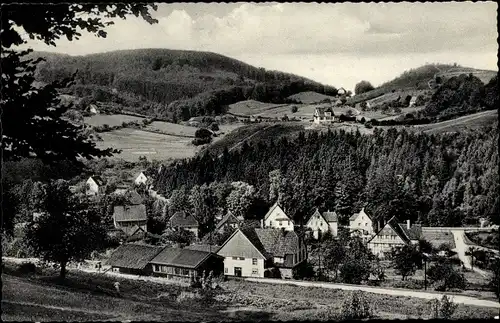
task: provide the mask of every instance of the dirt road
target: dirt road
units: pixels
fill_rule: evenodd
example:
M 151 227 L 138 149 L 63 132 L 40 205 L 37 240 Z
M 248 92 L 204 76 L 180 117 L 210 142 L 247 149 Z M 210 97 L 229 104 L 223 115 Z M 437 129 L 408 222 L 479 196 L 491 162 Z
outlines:
M 476 267 L 472 267 L 470 256 L 467 256 L 466 253 L 470 246 L 465 243 L 464 239 L 465 231 L 461 230 L 451 230 L 452 234 L 454 235 L 455 243 L 456 248 L 452 251 L 456 251 L 459 258 L 467 269 L 473 270 L 481 275 L 486 278 L 490 277 L 489 273 Z
M 274 284 L 286 284 L 298 286 L 316 287 L 333 289 L 352 290 L 358 290 L 366 292 L 386 295 L 399 296 L 413 297 L 427 299 L 439 299 L 446 294 L 435 292 L 426 292 L 398 289 L 376 288 L 376 287 L 352 285 L 338 284 L 322 282 L 301 281 L 277 279 L 259 278 L 244 278 L 248 281 L 259 282 Z M 500 303 L 488 300 L 484 300 L 466 296 L 458 295 L 453 295 L 447 294 L 447 296 L 451 296 L 452 302 L 468 305 L 486 307 L 496 308 L 500 309 Z

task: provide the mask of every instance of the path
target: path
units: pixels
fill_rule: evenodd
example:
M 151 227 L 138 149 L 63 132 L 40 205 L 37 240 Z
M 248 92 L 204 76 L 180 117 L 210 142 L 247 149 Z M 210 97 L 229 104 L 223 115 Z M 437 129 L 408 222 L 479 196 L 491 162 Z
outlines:
M 483 276 L 483 277 L 487 278 L 491 275 L 489 273 L 476 267 L 472 267 L 471 262 L 470 256 L 467 256 L 466 253 L 470 246 L 466 244 L 464 240 L 465 231 L 461 230 L 451 230 L 452 234 L 454 235 L 455 243 L 456 248 L 452 250 L 458 253 L 457 254 L 464 265 L 467 269 L 471 269 Z
M 266 130 L 271 127 L 275 125 L 273 124 L 272 124 L 268 126 L 255 132 L 249 136 L 245 138 L 228 149 L 228 152 L 230 152 L 239 146 L 243 144 L 243 142 L 244 142 L 250 139 L 254 136 L 263 131 Z M 223 154 L 221 154 L 217 157 L 219 158 L 222 158 Z
M 413 297 L 427 299 L 439 299 L 446 295 L 455 303 L 475 306 L 496 308 L 500 309 L 500 303 L 494 301 L 478 299 L 473 297 L 451 294 L 445 294 L 436 292 L 426 292 L 398 289 L 379 288 L 367 286 L 351 285 L 320 282 L 301 281 L 264 278 L 244 278 L 244 280 L 249 281 L 274 284 L 280 284 L 310 287 L 316 287 L 333 289 L 352 290 L 357 290 L 372 293 L 396 296 Z

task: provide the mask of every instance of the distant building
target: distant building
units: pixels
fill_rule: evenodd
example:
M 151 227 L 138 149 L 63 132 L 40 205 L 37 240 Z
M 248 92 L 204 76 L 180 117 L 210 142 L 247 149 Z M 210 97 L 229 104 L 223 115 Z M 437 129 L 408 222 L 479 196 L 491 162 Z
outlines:
M 283 229 L 287 231 L 294 231 L 294 223 L 292 219 L 286 215 L 282 208 L 278 205 L 277 201 L 270 209 L 267 213 L 264 218 L 262 228 L 270 228 Z
M 295 232 L 275 229 L 249 228 L 238 229 L 226 240 L 217 253 L 224 258 L 224 274 L 229 276 L 246 277 L 267 277 L 272 276 L 272 271 L 275 267 L 279 272 L 282 278 L 292 278 L 297 266 L 307 259 L 307 249 L 302 237 Z
M 368 238 L 374 235 L 373 221 L 371 217 L 366 213 L 364 207 L 360 212 L 353 215 L 349 218 L 349 229 L 353 235 L 359 234 L 363 238 Z
M 327 123 L 331 123 L 335 122 L 335 116 L 333 111 L 330 107 L 326 108 L 318 107 L 315 110 L 313 117 L 313 122 L 317 124 Z
M 88 108 L 89 112 L 92 114 L 99 114 L 99 111 L 96 105 L 94 104 L 90 104 Z
M 132 235 L 136 231 L 138 227 L 147 232 L 147 222 L 146 207 L 142 204 L 137 205 L 132 205 L 114 206 L 113 220 L 115 228 L 120 229 L 128 235 Z
M 164 247 L 161 247 L 129 243 L 127 244 L 123 244 L 114 251 L 106 263 L 111 267 L 113 271 L 129 274 L 144 275 L 150 275 L 153 271 L 150 262 Z
M 193 233 L 197 239 L 198 238 L 199 232 L 199 222 L 195 219 L 193 215 L 185 212 L 186 211 L 178 211 L 171 217 L 169 221 L 169 225 L 172 229 L 176 230 L 177 229 L 182 229 L 193 232 Z
M 409 107 L 414 107 L 416 103 L 417 99 L 417 96 L 413 96 L 410 100 L 409 105 Z
M 306 227 L 311 230 L 315 239 L 318 239 L 320 235 L 329 232 L 334 236 L 337 236 L 338 230 L 338 218 L 336 213 L 328 211 L 321 214 L 317 208 L 306 224 Z
M 230 228 L 239 228 L 243 223 L 244 219 L 240 216 L 236 217 L 232 212 L 228 211 L 226 215 L 218 222 L 216 228 L 216 232 L 223 232 L 225 228 L 229 227 Z
M 387 256 L 393 248 L 402 247 L 406 245 L 410 245 L 417 244 L 422 234 L 422 229 L 420 225 L 412 225 L 408 219 L 406 224 L 396 223 L 395 217 L 394 217 L 386 223 L 380 231 L 379 231 L 369 240 L 367 245 L 374 255 L 378 256 L 379 258 L 383 258 Z
M 148 181 L 148 178 L 142 171 L 136 178 L 134 181 L 135 184 L 138 185 L 144 184 L 145 186 Z
M 91 176 L 86 182 L 86 195 L 95 195 L 102 194 L 104 191 L 105 187 L 105 183 L 103 179 L 99 176 Z
M 347 94 L 347 92 L 344 88 L 340 87 L 342 88 L 339 88 L 337 94 L 339 95 L 343 95 Z

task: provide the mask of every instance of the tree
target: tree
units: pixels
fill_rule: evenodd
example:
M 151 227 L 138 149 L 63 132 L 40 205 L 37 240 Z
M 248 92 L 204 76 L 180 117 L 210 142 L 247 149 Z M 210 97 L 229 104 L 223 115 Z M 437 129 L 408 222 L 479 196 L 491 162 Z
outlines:
M 29 59 L 25 56 L 32 51 L 17 51 L 10 48 L 27 43 L 23 37 L 40 40 L 55 47 L 55 41 L 64 36 L 69 40 L 77 39 L 82 35 L 78 32 L 83 29 L 100 37 L 106 37 L 105 27 L 113 23 L 107 19 L 118 17 L 125 18 L 127 14 L 141 15 L 147 22 L 156 23 L 149 13 L 150 8 L 156 10 L 156 5 L 130 4 L 66 4 L 10 4 L 2 6 L 0 41 L 2 50 L 2 114 L 1 119 L 3 136 L 1 145 L 4 160 L 14 160 L 23 157 L 36 157 L 48 161 L 62 160 L 66 159 L 76 162 L 78 157 L 90 158 L 95 157 L 108 156 L 117 151 L 112 149 L 101 150 L 81 132 L 83 128 L 61 118 L 69 106 L 61 106 L 57 90 L 71 84 L 71 80 L 65 79 L 38 88 L 33 85 L 36 65 L 43 59 Z M 85 20 L 85 14 L 91 15 Z
M 353 291 L 349 296 L 343 303 L 342 306 L 340 318 L 342 320 L 355 320 L 366 319 L 372 317 L 373 313 L 370 304 L 367 299 L 365 293 L 360 291 Z
M 370 82 L 366 81 L 363 80 L 355 85 L 355 87 L 354 91 L 356 95 L 362 94 L 363 93 L 368 92 L 374 89 L 373 85 Z
M 404 247 L 391 249 L 391 261 L 392 265 L 395 269 L 397 274 L 401 275 L 403 280 L 409 276 L 413 275 L 415 273 L 416 269 L 421 263 L 422 259 L 420 254 L 414 246 L 406 245 Z
M 244 182 L 233 182 L 231 184 L 233 189 L 227 198 L 227 204 L 228 210 L 232 212 L 235 216 L 239 216 L 246 217 L 247 213 L 252 203 L 253 198 L 254 200 L 255 189 L 253 186 L 248 184 Z
M 441 284 L 435 289 L 445 291 L 451 289 L 465 289 L 467 282 L 463 274 L 456 271 L 448 259 L 441 259 L 436 263 L 431 266 L 427 271 L 427 276 L 431 283 L 440 282 Z
M 368 106 L 366 101 L 362 101 L 360 104 L 361 109 L 364 113 L 366 111 Z
M 496 260 L 492 261 L 491 269 L 493 274 L 489 283 L 490 287 L 495 293 L 498 299 L 500 300 L 500 258 L 496 258 L 494 259 Z
M 86 202 L 86 199 L 80 199 L 69 191 L 69 183 L 63 180 L 56 180 L 44 186 L 44 197 L 40 207 L 42 215 L 27 226 L 26 236 L 28 245 L 33 249 L 36 255 L 47 261 L 54 262 L 60 266 L 60 277 L 64 279 L 66 275 L 66 266 L 69 261 L 83 261 L 94 251 L 102 249 L 105 245 L 106 233 L 102 224 L 102 213 L 92 205 Z
M 196 130 L 195 135 L 196 138 L 204 139 L 205 138 L 210 138 L 212 136 L 212 132 L 210 130 L 203 128 Z
M 298 107 L 294 105 L 291 107 L 291 112 L 292 114 L 297 112 L 298 111 Z
M 324 267 L 329 270 L 334 272 L 334 279 L 337 280 L 338 272 L 341 265 L 345 260 L 347 256 L 347 251 L 344 245 L 338 240 L 334 240 L 326 242 L 322 245 L 324 258 Z
M 361 282 L 368 279 L 370 272 L 370 262 L 366 259 L 364 259 L 349 257 L 342 265 L 340 268 L 340 277 L 343 283 L 352 284 L 361 284 Z

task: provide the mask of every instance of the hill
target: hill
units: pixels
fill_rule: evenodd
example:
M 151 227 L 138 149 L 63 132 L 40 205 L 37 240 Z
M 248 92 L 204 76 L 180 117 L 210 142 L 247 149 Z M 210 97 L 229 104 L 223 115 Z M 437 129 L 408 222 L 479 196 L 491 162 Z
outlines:
M 354 96 L 348 100 L 348 103 L 354 104 L 373 99 L 388 93 L 395 91 L 419 91 L 435 89 L 434 84 L 441 84 L 453 77 L 462 74 L 472 74 L 480 79 L 484 83 L 488 83 L 497 73 L 496 71 L 484 70 L 466 67 L 444 64 L 428 64 L 417 68 L 406 71 L 396 78 L 377 87 L 371 91 Z
M 289 97 L 291 99 L 301 103 L 307 104 L 318 103 L 324 100 L 337 100 L 337 98 L 332 96 L 326 95 L 320 93 L 309 91 L 305 92 L 303 92 L 295 94 Z
M 192 116 L 222 114 L 229 104 L 248 99 L 274 103 L 287 103 L 290 95 L 306 91 L 313 91 L 334 96 L 337 92 L 336 88 L 323 85 L 306 78 L 291 74 L 258 68 L 237 60 L 216 53 L 162 49 L 139 49 L 118 51 L 80 56 L 73 56 L 42 52 L 31 53 L 31 58 L 43 57 L 47 60 L 40 64 L 37 70 L 36 79 L 40 82 L 49 82 L 70 76 L 76 72 L 75 84 L 66 93 L 82 97 L 90 97 L 97 101 L 114 103 L 144 114 L 176 120 L 187 120 Z

